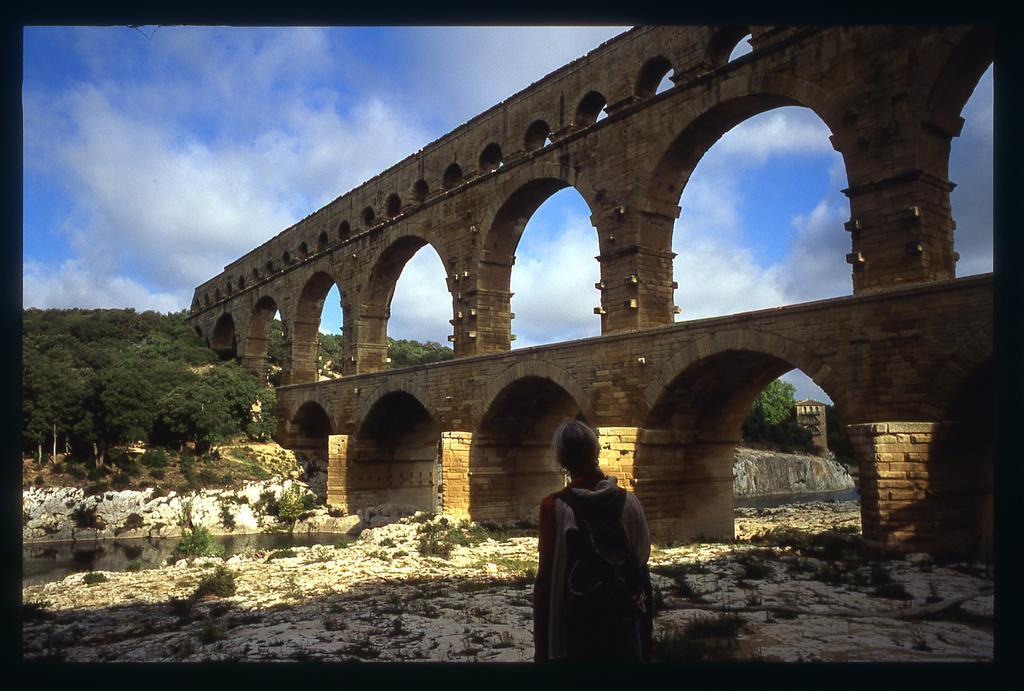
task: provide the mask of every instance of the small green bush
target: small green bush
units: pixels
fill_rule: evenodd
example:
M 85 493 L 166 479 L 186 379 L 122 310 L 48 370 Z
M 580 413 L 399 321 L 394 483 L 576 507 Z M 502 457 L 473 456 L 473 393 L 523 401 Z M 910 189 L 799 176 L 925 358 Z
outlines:
M 343 535 L 338 537 L 334 545 L 334 549 L 343 549 L 348 547 L 353 544 L 354 540 L 351 536 Z
M 137 572 L 141 570 L 142 566 L 141 562 L 137 560 L 127 562 L 126 569 L 129 572 Z
M 221 597 L 228 597 L 235 594 L 237 590 L 234 573 L 222 565 L 218 565 L 213 572 L 203 577 L 197 587 L 193 595 L 194 600 L 205 595 L 213 595 Z
M 184 558 L 206 556 L 221 556 L 224 550 L 223 546 L 215 542 L 207 529 L 202 526 L 196 526 L 190 530 L 185 531 L 168 561 L 171 563 Z
M 271 561 L 277 559 L 288 558 L 292 558 L 296 557 L 296 553 L 294 549 L 288 548 L 273 551 L 267 558 L 266 561 Z
M 281 497 L 277 503 L 277 514 L 280 519 L 287 521 L 295 521 L 305 512 L 309 510 L 315 504 L 315 497 L 306 493 L 296 485 L 293 485 L 283 492 Z
M 42 485 L 46 482 L 45 481 L 44 477 L 41 475 L 37 475 L 34 479 L 34 483 L 37 485 Z
M 151 449 L 143 453 L 139 460 L 141 464 L 151 469 L 166 468 L 170 465 L 170 459 L 166 451 L 159 449 Z
M 108 581 L 108 579 L 104 573 L 100 572 L 87 572 L 83 578 L 83 582 L 88 585 L 92 585 Z
M 486 530 L 479 525 L 464 521 L 457 525 L 450 524 L 447 518 L 442 518 L 435 523 L 423 523 L 417 528 L 418 542 L 418 548 L 421 555 L 449 558 L 455 546 L 471 546 L 485 541 L 489 536 Z

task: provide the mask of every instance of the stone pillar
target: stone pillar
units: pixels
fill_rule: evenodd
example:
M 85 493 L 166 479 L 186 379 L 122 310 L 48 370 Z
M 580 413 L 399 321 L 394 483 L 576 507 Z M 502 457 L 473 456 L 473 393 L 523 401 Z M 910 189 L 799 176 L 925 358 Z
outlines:
M 470 448 L 472 443 L 473 434 L 469 432 L 445 431 L 441 433 L 441 487 L 442 505 L 441 509 L 444 514 L 468 518 L 470 506 L 469 471 Z
M 619 486 L 630 491 L 634 491 L 636 485 L 634 473 L 634 464 L 638 437 L 640 430 L 636 427 L 599 427 L 594 429 L 597 434 L 599 446 L 599 464 L 602 471 L 611 476 L 617 478 Z
M 736 442 L 696 441 L 679 437 L 678 433 L 662 429 L 640 430 L 633 481 L 637 495 L 643 505 L 653 539 L 657 542 L 718 538 L 730 539 L 734 537 L 733 493 L 733 461 Z
M 387 324 L 390 314 L 390 309 L 364 305 L 361 314 L 354 320 L 354 327 L 350 358 L 355 358 L 355 362 L 349 364 L 357 374 L 380 371 L 386 369 L 388 365 Z
M 941 423 L 887 421 L 846 426 L 858 458 L 859 466 L 862 522 L 865 542 L 870 549 L 885 553 L 927 552 L 940 557 L 974 556 L 984 537 L 978 515 L 984 488 L 977 482 L 970 461 L 935 453 L 944 439 L 944 427 Z
M 621 206 L 613 208 L 610 217 L 592 217 L 592 221 L 598 228 L 601 252 L 597 258 L 601 265 L 601 280 L 598 286 L 601 292 L 601 314 L 602 334 L 613 333 L 669 324 L 674 321 L 674 301 L 673 260 L 675 253 L 671 251 L 671 238 L 675 217 Z
M 851 218 L 845 227 L 850 231 L 852 251 L 846 258 L 852 267 L 854 293 L 954 278 L 957 256 L 954 250 L 950 195 L 954 185 L 945 178 L 919 169 L 867 180 L 843 190 L 850 200 Z
M 318 381 L 317 366 L 317 339 L 319 331 L 319 318 L 315 321 L 294 321 L 292 325 L 290 347 L 289 349 L 291 356 L 287 363 L 290 367 L 286 370 L 289 375 L 288 384 L 310 383 Z
M 342 509 L 348 512 L 348 489 L 349 461 L 348 457 L 349 435 L 328 435 L 328 465 L 327 488 L 327 502 L 328 506 Z

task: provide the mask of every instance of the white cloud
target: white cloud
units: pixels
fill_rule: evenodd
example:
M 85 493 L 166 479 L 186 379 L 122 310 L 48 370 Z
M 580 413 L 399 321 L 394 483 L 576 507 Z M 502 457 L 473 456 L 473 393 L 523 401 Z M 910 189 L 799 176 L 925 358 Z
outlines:
M 443 27 L 409 32 L 408 43 L 413 53 L 409 83 L 417 100 L 444 104 L 444 118 L 453 127 L 526 87 L 552 71 L 592 50 L 608 39 L 625 31 L 628 27 Z
M 951 194 L 952 213 L 957 225 L 954 235 L 955 248 L 962 255 L 957 267 L 957 275 L 962 276 L 993 271 L 993 79 L 991 66 L 982 77 L 965 107 L 962 116 L 966 120 L 960 137 L 952 140 L 949 167 L 949 178 L 958 185 Z
M 152 292 L 138 282 L 128 278 L 95 271 L 83 266 L 76 260 L 65 260 L 55 270 L 34 262 L 24 262 L 23 267 L 23 283 L 24 307 L 51 308 L 116 308 L 131 306 L 138 310 L 154 310 L 162 312 L 179 311 L 191 294 L 191 290 L 184 290 L 176 293 Z
M 785 293 L 789 302 L 800 302 L 852 294 L 852 279 L 851 270 L 845 259 L 846 253 L 850 251 L 850 238 L 843 228 L 843 223 L 849 215 L 849 206 L 841 195 L 834 193 L 822 200 L 807 214 L 799 215 L 791 221 L 796 233 L 791 242 L 789 254 L 774 268 L 781 281 Z
M 750 167 L 764 164 L 771 156 L 786 155 L 810 155 L 834 152 L 828 137 L 832 134 L 827 126 L 808 108 L 787 107 L 772 111 L 742 123 L 731 130 L 719 142 L 715 148 L 724 161 L 731 167 L 739 166 Z
M 679 286 L 675 299 L 682 311 L 677 320 L 690 320 L 736 313 L 786 304 L 786 296 L 777 272 L 773 269 L 760 266 L 751 251 L 727 240 L 717 240 L 710 238 L 697 238 L 681 242 L 673 265 L 675 278 Z
M 449 321 L 452 317 L 452 299 L 446 285 L 446 271 L 440 258 L 428 244 L 420 249 L 406 264 L 396 286 L 391 305 L 391 315 L 388 325 L 388 336 L 398 339 L 412 339 L 420 341 L 434 341 L 448 346 L 447 336 L 454 331 Z
M 567 215 L 553 232 L 542 234 L 535 228 L 529 240 L 528 253 L 519 249 L 511 277 L 512 309 L 516 316 L 511 329 L 518 339 L 512 345 L 517 348 L 600 335 L 600 316 L 593 314 L 593 307 L 601 305 L 601 296 L 594 284 L 600 280 L 600 266 L 594 258 L 599 252 L 598 238 L 593 227 L 585 216 Z M 532 229 L 527 227 L 524 233 L 523 243 Z
M 131 85 L 112 86 L 99 80 L 55 92 L 28 84 L 25 97 L 26 160 L 35 170 L 55 172 L 75 203 L 75 212 L 64 230 L 79 265 L 91 267 L 75 280 L 97 279 L 93 294 L 107 287 L 104 277 L 128 274 L 163 295 L 186 295 L 175 308 L 186 307 L 192 287 L 220 272 L 225 265 L 314 210 L 415 150 L 427 138 L 414 122 L 373 99 L 365 99 L 341 115 L 337 100 L 319 93 L 309 98 L 284 99 L 253 137 L 204 137 L 178 120 L 196 107 L 192 101 L 173 103 L 153 95 L 158 87 L 144 84 L 142 98 L 133 98 Z M 196 33 L 170 31 L 172 57 L 199 60 L 212 44 L 219 59 L 205 63 L 214 75 L 196 87 L 197 100 L 211 101 L 210 117 L 230 121 L 241 102 L 269 96 L 271 85 L 302 66 L 322 63 L 320 34 L 314 31 L 267 41 L 257 50 L 243 35 L 234 51 Z M 31 291 L 39 283 L 26 283 L 25 304 L 35 304 Z M 56 276 L 60 269 L 51 263 L 45 270 Z M 129 291 L 125 305 L 135 305 Z

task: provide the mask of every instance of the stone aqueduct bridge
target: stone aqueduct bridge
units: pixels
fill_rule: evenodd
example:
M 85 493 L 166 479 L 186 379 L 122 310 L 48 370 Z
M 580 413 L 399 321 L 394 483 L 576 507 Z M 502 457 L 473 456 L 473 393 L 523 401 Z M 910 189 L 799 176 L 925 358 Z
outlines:
M 798 366 L 829 394 L 846 422 L 859 459 L 865 539 L 882 551 L 985 552 L 991 536 L 991 276 L 956 279 L 948 165 L 950 141 L 962 128 L 961 110 L 991 58 L 991 34 L 973 28 L 640 28 L 624 33 L 509 98 L 269 240 L 196 289 L 188 321 L 223 355 L 263 372 L 271 318 L 281 311 L 286 366 L 278 393 L 279 439 L 287 447 L 321 451 L 328 466 L 328 501 L 350 511 L 387 500 L 484 519 L 517 519 L 564 481 L 547 451 L 553 429 L 564 417 L 581 416 L 600 432 L 602 463 L 641 497 L 657 538 L 732 535 L 731 459 L 744 416 L 757 392 L 785 371 Z M 786 105 L 808 106 L 828 125 L 849 180 L 851 296 L 763 311 L 673 324 L 672 232 L 682 188 L 700 158 L 725 131 L 757 113 Z M 509 287 L 518 241 L 531 214 L 554 192 L 572 185 L 588 203 L 600 250 L 601 337 L 513 351 Z M 387 372 L 387 324 L 394 287 L 408 258 L 428 243 L 448 269 L 455 361 Z M 341 380 L 316 382 L 316 339 L 323 302 L 335 283 L 341 291 L 347 351 Z M 732 47 L 749 32 L 753 52 L 727 63 Z M 675 86 L 654 93 L 665 74 Z

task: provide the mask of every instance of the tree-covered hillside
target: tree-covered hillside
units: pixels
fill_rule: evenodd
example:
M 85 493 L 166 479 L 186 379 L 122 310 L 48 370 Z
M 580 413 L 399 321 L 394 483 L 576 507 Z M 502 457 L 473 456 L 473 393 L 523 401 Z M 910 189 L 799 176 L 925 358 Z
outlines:
M 28 310 L 23 312 L 23 449 L 38 458 L 47 453 L 65 454 L 103 465 L 110 450 L 140 441 L 180 449 L 188 444 L 200 454 L 229 437 L 243 433 L 253 439 L 268 439 L 274 428 L 274 392 L 233 363 L 221 362 L 184 322 L 185 313 L 164 314 L 126 310 Z

